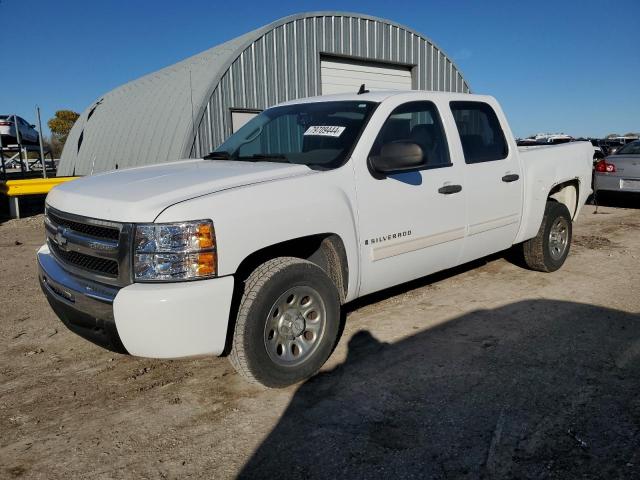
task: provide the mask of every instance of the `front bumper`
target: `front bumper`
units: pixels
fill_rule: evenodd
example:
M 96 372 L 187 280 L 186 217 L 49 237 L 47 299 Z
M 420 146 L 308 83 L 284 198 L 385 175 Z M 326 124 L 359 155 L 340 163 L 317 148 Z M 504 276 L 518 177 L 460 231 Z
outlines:
M 122 353 L 127 353 L 118 334 L 113 313 L 113 301 L 118 291 L 116 288 L 78 279 L 62 269 L 45 244 L 37 253 L 39 279 L 40 285 L 54 311 L 66 326 L 75 333 L 107 349 Z
M 594 180 L 594 191 L 604 191 L 627 192 L 640 193 L 640 179 L 636 179 L 626 178 L 605 173 L 596 172 Z
M 119 289 L 78 279 L 65 271 L 58 263 L 45 245 L 38 252 L 39 275 L 41 285 L 54 311 L 72 331 L 106 348 L 139 356 L 157 358 L 174 358 L 205 355 L 220 355 L 225 347 L 234 282 L 231 276 L 211 279 L 177 283 L 133 284 Z

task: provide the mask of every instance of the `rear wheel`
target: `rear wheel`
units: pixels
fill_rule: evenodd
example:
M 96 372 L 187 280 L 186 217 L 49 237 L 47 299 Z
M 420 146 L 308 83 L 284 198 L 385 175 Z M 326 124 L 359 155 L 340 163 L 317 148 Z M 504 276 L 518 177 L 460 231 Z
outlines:
M 250 275 L 245 284 L 245 288 L 240 304 L 234 332 L 230 361 L 237 371 L 249 380 L 270 387 L 284 387 L 305 379 L 317 372 L 329 356 L 337 339 L 340 315 L 340 303 L 337 289 L 322 269 L 313 263 L 296 258 L 282 257 L 265 262 Z
M 536 236 L 522 244 L 524 260 L 528 267 L 534 270 L 546 272 L 552 272 L 557 270 L 563 265 L 570 250 L 572 231 L 571 214 L 565 205 L 554 201 L 548 201 L 540 228 Z

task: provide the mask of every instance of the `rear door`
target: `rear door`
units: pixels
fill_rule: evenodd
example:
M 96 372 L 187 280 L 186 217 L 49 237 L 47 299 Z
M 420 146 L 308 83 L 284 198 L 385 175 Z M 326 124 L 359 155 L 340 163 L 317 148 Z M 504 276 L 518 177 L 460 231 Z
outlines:
M 518 231 L 522 208 L 522 188 L 523 182 L 521 168 L 516 148 L 508 142 L 501 122 L 504 118 L 501 111 L 499 117 L 493 105 L 480 101 L 451 101 L 450 107 L 458 133 L 461 149 L 457 151 L 458 160 L 464 164 L 464 185 L 466 189 L 467 215 L 467 233 L 461 261 L 468 261 L 509 248 L 513 243 Z
M 369 136 L 368 144 L 360 141 L 358 153 L 354 158 L 359 219 L 361 271 L 360 295 L 366 294 L 456 265 L 463 245 L 465 229 L 465 190 L 461 188 L 464 165 L 451 161 L 446 135 L 452 134 L 450 125 L 447 131 L 435 102 L 429 101 L 413 101 L 405 103 L 397 99 L 382 104 L 372 119 L 367 131 L 375 131 L 375 141 Z M 413 171 L 384 176 L 378 175 L 368 167 L 368 158 L 379 154 L 383 145 L 396 142 L 417 143 L 422 149 L 425 165 Z

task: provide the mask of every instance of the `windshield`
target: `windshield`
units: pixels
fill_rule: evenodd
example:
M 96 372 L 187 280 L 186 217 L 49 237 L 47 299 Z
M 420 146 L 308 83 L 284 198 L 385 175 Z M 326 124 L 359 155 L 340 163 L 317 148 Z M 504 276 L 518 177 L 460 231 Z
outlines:
M 345 162 L 361 132 L 366 124 L 377 103 L 360 101 L 335 101 L 327 102 L 304 103 L 268 109 L 247 123 L 212 153 L 205 157 L 211 159 L 226 159 L 252 161 L 276 161 L 313 166 L 325 169 L 337 168 Z
M 640 140 L 637 140 L 630 143 L 629 143 L 618 150 L 617 149 L 616 155 L 633 155 L 640 154 Z

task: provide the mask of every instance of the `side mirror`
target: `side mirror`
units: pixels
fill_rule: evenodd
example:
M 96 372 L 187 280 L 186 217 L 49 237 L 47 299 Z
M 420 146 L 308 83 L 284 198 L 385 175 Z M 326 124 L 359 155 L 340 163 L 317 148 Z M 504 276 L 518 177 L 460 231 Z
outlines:
M 31 124 L 29 125 L 31 129 L 32 128 L 35 129 L 36 127 L 36 125 L 35 124 Z
M 396 142 L 383 145 L 379 155 L 369 157 L 370 166 L 376 172 L 382 174 L 389 174 L 400 173 L 418 169 L 425 165 L 424 155 L 422 149 L 418 144 L 410 142 Z

